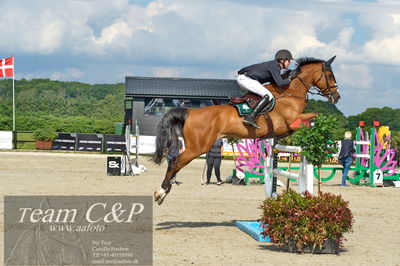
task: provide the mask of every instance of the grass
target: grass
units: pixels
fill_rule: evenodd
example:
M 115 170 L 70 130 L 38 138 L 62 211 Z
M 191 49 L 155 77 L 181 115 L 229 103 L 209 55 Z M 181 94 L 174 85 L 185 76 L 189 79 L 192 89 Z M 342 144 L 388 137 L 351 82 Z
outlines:
M 17 145 L 17 149 L 35 149 L 35 141 L 33 137 L 33 132 L 22 133 L 21 131 L 21 133 L 17 133 L 17 141 L 18 141 Z M 21 141 L 23 142 L 18 142 Z

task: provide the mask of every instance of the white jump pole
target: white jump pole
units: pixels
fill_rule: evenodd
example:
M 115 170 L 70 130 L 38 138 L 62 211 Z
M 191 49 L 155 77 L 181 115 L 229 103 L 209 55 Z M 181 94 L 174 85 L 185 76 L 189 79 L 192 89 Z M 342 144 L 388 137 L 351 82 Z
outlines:
M 303 192 L 307 191 L 312 194 L 313 194 L 313 190 L 314 172 L 313 174 L 314 169 L 313 165 L 309 163 L 306 157 L 306 156 L 301 155 L 301 163 L 300 168 L 301 166 L 301 172 L 300 174 L 302 175 L 299 180 L 299 192 L 301 193 L 305 193 Z
M 276 192 L 276 188 L 274 189 L 273 179 L 274 175 L 278 175 L 297 180 L 299 185 L 299 192 L 303 193 L 307 191 L 312 194 L 313 192 L 313 165 L 309 164 L 307 160 L 306 156 L 301 155 L 300 169 L 300 173 L 295 173 L 282 170 L 277 168 L 273 169 L 274 161 L 274 157 L 272 153 L 274 148 L 280 151 L 286 152 L 297 153 L 302 151 L 301 147 L 297 146 L 275 145 L 274 139 L 268 139 L 267 141 L 271 148 L 271 152 L 268 156 L 265 161 L 265 179 L 264 177 L 265 184 L 265 188 L 266 198 L 276 198 L 277 194 Z
M 266 198 L 270 198 L 271 197 L 276 198 L 276 190 L 275 192 L 271 191 L 273 190 L 273 154 L 272 156 L 274 144 L 274 139 L 267 139 L 267 142 L 270 147 L 270 151 L 268 155 L 265 160 L 264 167 L 265 165 L 265 179 L 264 177 L 265 188 Z

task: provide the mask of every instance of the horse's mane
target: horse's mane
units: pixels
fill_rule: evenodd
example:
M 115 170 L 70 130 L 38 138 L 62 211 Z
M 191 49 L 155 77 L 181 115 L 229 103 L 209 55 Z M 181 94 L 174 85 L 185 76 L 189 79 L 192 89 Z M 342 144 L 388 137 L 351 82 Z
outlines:
M 297 59 L 296 58 L 297 65 L 295 70 L 300 70 L 300 67 L 309 64 L 314 63 L 318 63 L 325 62 L 324 60 L 318 59 L 311 57 L 301 57 Z
M 295 76 L 296 76 L 301 72 L 300 70 L 302 66 L 314 63 L 318 63 L 325 62 L 324 60 L 318 59 L 311 57 L 301 57 L 295 60 L 297 64 L 296 66 L 297 67 L 292 70 L 286 73 L 286 75 L 289 75 L 289 72 L 295 72 Z M 280 94 L 282 89 L 280 88 L 275 84 L 267 84 L 269 85 L 264 85 L 270 90 L 271 90 L 275 91 Z M 286 78 L 288 77 L 283 77 Z

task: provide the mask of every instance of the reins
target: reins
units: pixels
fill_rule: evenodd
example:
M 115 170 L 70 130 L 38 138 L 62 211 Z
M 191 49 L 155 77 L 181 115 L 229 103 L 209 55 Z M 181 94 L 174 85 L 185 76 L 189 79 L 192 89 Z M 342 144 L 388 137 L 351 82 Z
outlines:
M 303 97 L 287 93 L 285 93 L 280 95 L 276 97 L 275 96 L 275 100 L 277 100 L 281 98 L 287 97 L 291 97 L 298 98 L 302 100 L 307 101 L 307 99 L 303 98 Z
M 276 100 L 281 98 L 288 97 L 293 97 L 301 99 L 307 102 L 308 98 L 308 94 L 317 95 L 319 95 L 325 97 L 329 97 L 331 93 L 332 92 L 327 92 L 329 93 L 325 94 L 326 91 L 332 88 L 337 88 L 337 85 L 333 86 L 329 85 L 327 76 L 326 71 L 330 71 L 330 66 L 325 66 L 324 62 L 323 64 L 322 62 L 322 68 L 321 75 L 316 82 L 312 83 L 309 83 L 303 80 L 301 77 L 297 76 L 295 78 L 299 79 L 299 80 L 307 90 L 306 97 L 306 98 L 301 97 L 296 95 L 286 93 L 275 98 Z M 324 75 L 325 77 L 326 83 L 326 87 L 325 89 L 320 91 L 316 89 L 315 88 L 315 84 L 316 84 L 321 80 Z M 315 89 L 316 91 L 317 92 L 312 92 L 311 89 Z

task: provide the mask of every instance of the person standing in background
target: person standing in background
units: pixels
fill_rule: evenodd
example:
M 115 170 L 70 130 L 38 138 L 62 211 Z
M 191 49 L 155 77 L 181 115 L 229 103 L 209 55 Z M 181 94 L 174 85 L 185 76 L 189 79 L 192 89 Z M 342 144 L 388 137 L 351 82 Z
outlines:
M 341 147 L 340 152 L 338 158 L 341 163 L 343 166 L 343 174 L 342 178 L 341 187 L 347 187 L 346 180 L 347 175 L 352 163 L 353 159 L 353 155 L 355 151 L 354 145 L 354 141 L 351 139 L 352 135 L 350 131 L 346 131 L 344 136 L 344 140 L 341 141 Z
M 220 167 L 222 158 L 223 148 L 223 143 L 222 139 L 217 139 L 219 140 L 216 140 L 213 146 L 207 154 L 207 161 L 206 159 L 207 165 L 207 180 L 206 185 L 210 184 L 210 181 L 213 167 L 215 169 L 215 173 L 217 180 L 217 185 L 221 185 L 223 183 L 220 177 Z

